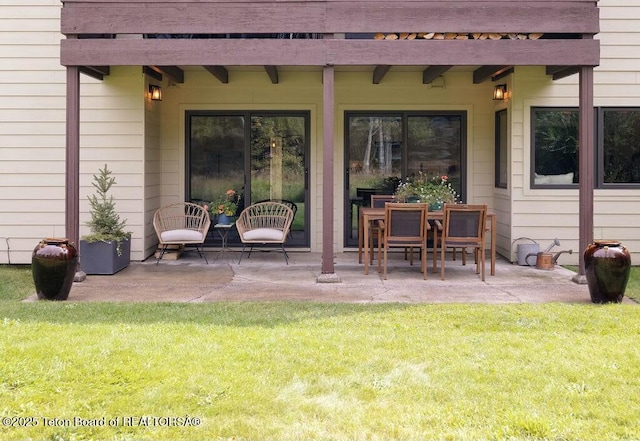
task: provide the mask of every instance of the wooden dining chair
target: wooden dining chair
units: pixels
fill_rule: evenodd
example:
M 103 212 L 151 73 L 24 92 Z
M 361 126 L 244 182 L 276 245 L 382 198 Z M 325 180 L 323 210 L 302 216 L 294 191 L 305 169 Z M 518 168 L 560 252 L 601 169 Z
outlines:
M 473 248 L 475 257 L 476 267 L 476 274 L 481 273 L 482 281 L 485 281 L 485 240 L 487 204 L 445 204 L 443 208 L 443 215 L 442 226 L 439 239 L 440 244 L 441 278 L 444 281 L 445 273 L 445 254 L 446 248 Z M 467 262 L 463 256 L 463 264 Z
M 373 264 L 374 253 L 373 252 L 375 244 L 378 234 L 378 221 L 372 221 L 368 227 L 370 231 L 369 236 L 369 250 L 370 264 Z M 394 196 L 392 195 L 372 194 L 370 197 L 370 207 L 375 208 L 384 208 L 386 202 L 390 202 L 394 201 Z M 378 255 L 378 259 L 381 257 Z
M 430 229 L 428 221 L 428 204 L 422 203 L 387 203 L 385 205 L 385 219 L 378 222 L 378 272 L 383 271 L 383 279 L 387 280 L 388 252 L 391 247 L 414 248 L 420 248 L 421 271 L 425 280 L 427 279 L 427 234 Z M 410 264 L 413 264 L 413 252 L 411 251 Z M 380 257 L 382 247 L 383 257 Z

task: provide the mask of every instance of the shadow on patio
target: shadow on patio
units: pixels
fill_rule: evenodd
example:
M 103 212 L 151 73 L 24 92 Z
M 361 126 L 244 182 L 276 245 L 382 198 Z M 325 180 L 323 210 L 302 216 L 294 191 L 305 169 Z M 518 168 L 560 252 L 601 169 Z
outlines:
M 588 286 L 576 284 L 571 280 L 573 273 L 559 266 L 552 270 L 540 270 L 533 267 L 518 266 L 498 257 L 495 276 L 487 275 L 485 283 L 475 273 L 475 265 L 469 262 L 463 267 L 460 260 L 448 262 L 445 282 L 440 280 L 440 274 L 431 272 L 431 255 L 428 260 L 429 270 L 428 279 L 423 281 L 418 262 L 411 266 L 398 254 L 394 254 L 388 270 L 388 279 L 384 280 L 377 272 L 375 261 L 369 275 L 364 275 L 362 265 L 357 263 L 357 252 L 338 253 L 335 258 L 335 271 L 340 283 L 318 283 L 321 269 L 321 254 L 289 251 L 290 264 L 286 266 L 281 253 L 254 251 L 249 259 L 244 258 L 238 266 L 239 252 L 235 251 L 218 255 L 218 250 L 207 250 L 208 265 L 195 253 L 185 253 L 177 260 L 163 260 L 156 266 L 154 258 L 132 263 L 129 267 L 113 276 L 88 276 L 84 282 L 74 284 L 69 297 L 69 301 L 196 302 L 225 301 L 300 301 L 366 303 L 397 302 L 408 303 L 530 303 L 555 302 L 590 303 Z

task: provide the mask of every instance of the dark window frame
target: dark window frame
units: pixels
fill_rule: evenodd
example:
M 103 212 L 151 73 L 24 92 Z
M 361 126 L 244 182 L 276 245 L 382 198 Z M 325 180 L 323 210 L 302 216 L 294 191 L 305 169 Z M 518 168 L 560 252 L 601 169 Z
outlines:
M 631 107 L 615 106 L 613 107 L 596 107 L 597 128 L 599 128 L 596 139 L 597 140 L 596 151 L 596 166 L 597 170 L 596 181 L 596 188 L 601 189 L 636 189 L 640 188 L 640 182 L 632 183 L 608 183 L 604 182 L 605 171 L 604 170 L 605 154 L 604 137 L 605 133 L 604 126 L 604 113 L 608 111 L 632 111 L 640 113 L 640 106 L 636 107 Z M 638 140 L 638 144 L 640 144 L 640 140 Z
M 536 164 L 536 116 L 537 112 L 545 111 L 570 112 L 579 112 L 579 108 L 575 107 L 562 107 L 532 106 L 530 110 L 531 111 L 530 124 L 530 189 L 574 189 L 578 188 L 578 182 L 567 184 L 535 184 Z M 578 152 L 576 152 L 576 169 L 574 173 L 578 174 L 579 168 Z M 576 137 L 578 144 L 579 140 L 578 141 L 579 130 L 577 130 Z
M 506 108 L 495 112 L 495 187 L 504 189 L 508 188 L 509 175 L 508 171 L 509 170 L 508 163 L 508 149 L 509 145 L 508 140 L 509 129 L 508 118 L 508 112 Z M 507 160 L 505 166 L 507 170 L 501 170 L 501 155 L 502 149 L 506 149 Z M 506 132 L 506 136 L 505 145 L 502 144 L 502 132 L 503 128 Z M 503 171 L 505 172 L 505 180 L 503 183 L 500 176 Z M 504 124 L 502 124 L 502 118 L 504 118 Z

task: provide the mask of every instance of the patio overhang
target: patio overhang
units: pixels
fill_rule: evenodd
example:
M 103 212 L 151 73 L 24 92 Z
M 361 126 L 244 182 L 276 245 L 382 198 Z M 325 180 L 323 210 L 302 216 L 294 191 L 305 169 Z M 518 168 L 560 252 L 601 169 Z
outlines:
M 379 84 L 392 66 L 420 66 L 423 71 L 423 83 L 427 84 L 454 66 L 479 66 L 474 73 L 474 83 L 501 78 L 515 66 L 540 65 L 555 79 L 580 72 L 581 153 L 580 174 L 580 245 L 583 250 L 593 236 L 593 167 L 582 163 L 582 158 L 593 158 L 594 144 L 587 125 L 593 117 L 593 68 L 600 62 L 600 44 L 592 37 L 599 32 L 599 11 L 596 0 L 536 1 L 529 0 L 491 1 L 480 0 L 448 1 L 397 0 L 389 3 L 376 0 L 279 0 L 275 1 L 253 0 L 62 0 L 61 31 L 67 38 L 61 41 L 61 64 L 68 67 L 67 166 L 67 236 L 77 242 L 79 235 L 79 202 L 77 198 L 79 182 L 79 72 L 101 79 L 109 74 L 109 67 L 123 65 L 148 66 L 149 72 L 166 75 L 178 83 L 185 80 L 180 66 L 202 66 L 222 83 L 230 82 L 228 66 L 263 66 L 272 83 L 278 83 L 278 66 L 317 66 L 323 69 L 324 121 L 333 121 L 334 66 L 372 66 L 372 81 Z M 326 152 L 323 157 L 324 201 L 323 237 L 332 244 L 323 248 L 323 273 L 333 273 L 333 191 L 333 155 Z M 443 39 L 416 38 L 391 40 L 367 38 L 366 33 L 442 33 Z M 324 127 L 324 149 L 333 152 L 331 143 L 333 126 Z M 303 33 L 314 38 L 301 39 L 272 37 L 283 33 L 289 35 Z M 484 33 L 498 38 L 480 38 Z M 579 273 L 584 274 L 582 258 Z

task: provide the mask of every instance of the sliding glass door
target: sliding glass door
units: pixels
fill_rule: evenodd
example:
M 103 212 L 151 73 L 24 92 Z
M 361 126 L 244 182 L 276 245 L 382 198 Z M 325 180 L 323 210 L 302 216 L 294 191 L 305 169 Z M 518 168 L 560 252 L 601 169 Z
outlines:
M 246 206 L 259 201 L 271 199 L 292 201 L 297 207 L 288 246 L 309 246 L 308 219 L 308 180 L 309 114 L 301 112 L 204 112 L 192 111 L 186 113 L 187 148 L 186 199 L 202 203 L 210 202 L 230 189 L 238 191 L 242 196 L 238 213 Z M 230 243 L 238 240 L 237 235 L 229 234 Z M 215 241 L 217 237 L 211 236 L 208 241 Z
M 463 201 L 465 200 L 464 187 L 465 174 L 464 169 L 466 150 L 466 112 L 348 112 L 345 116 L 345 161 L 346 166 L 344 207 L 345 213 L 345 245 L 350 246 L 357 246 L 357 228 L 359 207 L 368 206 L 371 194 L 392 194 L 399 182 L 422 173 L 428 177 L 447 175 L 450 182 Z

